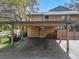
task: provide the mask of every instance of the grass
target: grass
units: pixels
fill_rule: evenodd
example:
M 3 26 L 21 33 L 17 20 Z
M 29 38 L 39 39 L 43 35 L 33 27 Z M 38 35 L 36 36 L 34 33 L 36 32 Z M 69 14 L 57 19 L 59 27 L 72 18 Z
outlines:
M 1 41 L 1 42 L 3 45 L 6 41 L 6 43 L 9 42 L 9 38 L 2 38 Z
M 6 37 L 8 36 L 0 36 L 1 41 L 0 46 L 0 51 L 2 51 L 5 47 L 9 46 L 9 38 Z

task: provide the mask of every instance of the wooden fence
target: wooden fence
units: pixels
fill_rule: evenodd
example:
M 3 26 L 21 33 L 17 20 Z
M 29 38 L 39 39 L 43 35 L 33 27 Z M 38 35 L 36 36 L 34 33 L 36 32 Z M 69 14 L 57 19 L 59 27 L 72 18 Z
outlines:
M 78 31 L 72 32 L 74 31 L 71 31 L 67 34 L 69 35 L 69 39 L 71 39 L 78 40 L 79 38 L 79 32 Z M 57 30 L 57 38 L 64 39 L 66 39 L 66 30 Z

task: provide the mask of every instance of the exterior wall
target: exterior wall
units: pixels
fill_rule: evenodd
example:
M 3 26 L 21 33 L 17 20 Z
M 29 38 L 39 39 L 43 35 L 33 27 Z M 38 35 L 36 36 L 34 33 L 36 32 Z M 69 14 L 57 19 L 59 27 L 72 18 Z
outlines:
M 32 15 L 31 18 L 32 21 L 44 21 L 45 20 L 45 16 L 43 15 Z M 49 15 L 49 21 L 51 18 L 51 20 L 55 19 L 59 19 L 58 20 L 62 18 L 62 16 L 60 16 L 54 15 L 56 16 L 52 15 Z M 69 15 L 70 19 L 75 20 L 79 20 L 79 15 Z
M 57 25 L 57 24 L 59 24 L 61 25 L 60 23 L 55 24 L 54 23 L 51 25 L 51 24 L 43 23 L 43 24 L 41 23 L 40 24 L 39 23 L 33 26 L 31 25 L 31 26 L 28 26 L 27 31 L 28 32 L 28 37 L 40 37 L 41 36 L 42 37 L 42 36 L 46 36 L 48 33 L 55 32 L 55 30 L 53 30 L 51 27 L 54 27 L 56 25 L 56 26 L 59 26 L 59 25 Z M 31 16 L 32 21 L 44 21 L 45 16 L 42 15 L 35 15 L 35 16 Z M 61 30 L 59 35 L 59 31 L 57 31 L 57 36 L 59 37 L 60 36 L 62 39 L 66 39 L 66 31 L 65 30 L 62 30 L 62 31 Z M 79 15 L 70 15 L 70 19 L 69 20 L 71 19 L 72 20 L 74 19 L 74 20 L 79 20 Z M 52 15 L 52 16 L 49 16 L 49 19 L 52 19 L 53 20 L 53 19 L 59 19 L 62 18 L 62 16 L 54 16 Z M 39 28 L 40 26 L 46 26 L 47 25 L 48 27 L 45 27 L 45 30 L 44 31 L 39 31 Z M 69 34 L 71 39 L 73 38 L 73 32 L 69 32 Z M 38 25 L 39 27 L 36 27 Z M 77 35 L 76 37 L 78 37 Z M 76 33 L 78 34 L 77 32 Z M 54 25 L 54 26 L 53 26 Z M 51 27 L 50 26 L 51 26 Z
M 45 16 L 43 15 L 34 15 L 36 16 L 31 16 L 31 20 L 34 21 L 44 21 L 45 20 Z M 60 19 L 62 17 L 60 16 L 49 16 L 49 19 L 53 19 L 51 20 L 56 19 Z
M 71 15 L 70 18 L 71 16 L 71 20 L 74 20 L 72 19 L 79 21 L 79 15 Z
M 31 16 L 31 20 L 34 21 L 44 21 L 44 16 L 40 15 L 34 15 L 36 16 Z
M 59 20 L 63 17 L 59 16 L 51 16 L 53 15 L 49 16 L 49 21 L 52 21 Z
M 49 19 L 60 19 L 62 17 L 60 16 L 49 16 Z
M 40 31 L 40 36 L 43 37 L 41 36 L 46 37 L 48 33 L 50 33 L 54 32 L 54 29 L 51 27 L 45 27 L 45 30 L 44 31 Z
M 54 32 L 55 31 L 51 28 L 45 28 L 45 30 L 43 31 L 39 31 L 39 27 L 27 27 L 27 34 L 28 32 L 27 36 L 30 37 L 46 37 L 48 33 Z
M 39 37 L 39 28 L 35 27 L 27 27 L 27 37 Z

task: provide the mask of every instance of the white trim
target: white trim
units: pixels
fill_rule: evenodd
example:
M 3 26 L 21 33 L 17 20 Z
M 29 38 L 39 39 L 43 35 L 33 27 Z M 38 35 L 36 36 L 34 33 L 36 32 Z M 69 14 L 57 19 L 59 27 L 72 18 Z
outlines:
M 38 12 L 38 13 L 32 13 L 32 14 L 30 14 L 30 15 L 74 15 L 74 14 L 79 14 L 79 11 L 54 11 L 54 12 Z M 29 14 L 28 15 L 29 15 Z

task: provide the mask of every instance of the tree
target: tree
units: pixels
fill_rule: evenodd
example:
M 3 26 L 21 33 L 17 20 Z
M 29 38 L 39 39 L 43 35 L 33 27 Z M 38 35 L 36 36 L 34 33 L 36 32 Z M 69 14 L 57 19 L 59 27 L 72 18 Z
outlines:
M 29 12 L 28 7 L 30 6 L 34 7 L 33 6 L 37 5 L 37 0 L 1 0 L 0 2 L 1 2 L 3 6 L 4 4 L 4 7 L 2 11 L 3 12 L 5 12 L 9 14 L 11 16 L 9 17 L 13 17 L 11 18 L 17 21 L 26 21 L 27 19 L 27 15 Z
M 68 3 L 65 3 L 65 6 L 72 9 L 73 10 L 79 11 L 79 0 L 72 0 Z
M 27 15 L 29 12 L 28 7 L 30 6 L 34 7 L 33 6 L 37 5 L 37 0 L 0 0 L 1 7 L 3 7 L 0 11 L 0 21 L 3 21 L 5 19 L 6 21 L 10 20 L 8 21 L 27 21 L 28 17 Z M 12 47 L 14 43 L 13 43 L 14 29 L 14 24 L 11 24 L 11 36 L 12 34 L 11 39 L 11 45 Z M 23 38 L 23 33 L 22 35 L 23 32 L 21 30 L 21 35 L 22 33 L 21 38 L 22 40 Z M 5 29 L 7 29 L 7 26 L 9 25 L 2 27 Z M 2 18 L 3 20 L 1 20 Z M 22 25 L 21 28 L 22 29 Z M 4 27 L 5 27 L 6 28 L 4 28 Z
M 0 21 L 27 21 L 28 18 L 30 18 L 26 15 L 29 13 L 31 13 L 32 9 L 30 12 L 30 8 L 34 8 L 34 5 L 35 7 L 38 3 L 37 2 L 39 1 L 35 0 L 0 0 Z M 9 27 L 10 30 L 10 26 L 9 25 L 5 25 L 4 27 L 3 25 L 3 29 L 6 30 L 6 27 Z M 1 28 L 2 26 L 0 24 L 0 26 Z M 17 28 L 16 25 L 15 27 Z M 29 6 L 29 10 L 28 8 Z

